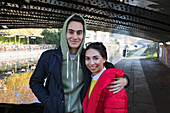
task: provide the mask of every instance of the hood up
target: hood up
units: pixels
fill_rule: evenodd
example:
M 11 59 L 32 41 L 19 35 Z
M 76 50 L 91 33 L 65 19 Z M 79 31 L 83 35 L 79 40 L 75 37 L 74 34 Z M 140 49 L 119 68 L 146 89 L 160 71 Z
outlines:
M 70 56 L 70 53 L 68 44 L 66 36 L 67 32 L 67 28 L 68 24 L 69 21 L 72 17 L 77 16 L 81 17 L 84 21 L 84 26 L 83 24 L 84 30 L 84 34 L 82 42 L 78 50 L 75 58 L 77 58 L 78 54 L 80 54 L 84 46 L 86 34 L 86 23 L 83 17 L 80 15 L 76 13 L 72 15 L 65 21 L 65 22 L 62 30 L 60 42 L 62 52 L 63 56 L 63 60 L 66 60 L 68 55 Z

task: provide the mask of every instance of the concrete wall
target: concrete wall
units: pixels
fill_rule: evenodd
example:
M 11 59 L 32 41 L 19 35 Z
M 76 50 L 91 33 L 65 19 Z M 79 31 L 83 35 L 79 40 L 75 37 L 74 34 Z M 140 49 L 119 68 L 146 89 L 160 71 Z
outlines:
M 159 49 L 159 60 L 170 68 L 170 45 L 166 45 L 165 47 L 165 45 L 161 45 Z

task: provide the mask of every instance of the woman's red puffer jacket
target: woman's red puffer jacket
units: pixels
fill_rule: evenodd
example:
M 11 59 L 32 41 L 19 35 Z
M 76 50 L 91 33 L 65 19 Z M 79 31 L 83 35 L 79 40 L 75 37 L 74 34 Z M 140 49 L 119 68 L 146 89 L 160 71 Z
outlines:
M 106 69 L 99 78 L 92 91 L 89 100 L 88 97 L 88 91 L 90 90 L 87 91 L 84 99 L 82 104 L 83 110 L 84 113 L 127 113 L 127 97 L 126 90 L 123 88 L 122 90 L 115 94 L 112 93 L 114 92 L 109 92 L 109 90 L 105 87 L 108 86 L 111 81 L 113 81 L 113 78 L 118 77 L 123 77 L 124 73 L 124 71 L 120 69 L 112 68 L 109 69 Z

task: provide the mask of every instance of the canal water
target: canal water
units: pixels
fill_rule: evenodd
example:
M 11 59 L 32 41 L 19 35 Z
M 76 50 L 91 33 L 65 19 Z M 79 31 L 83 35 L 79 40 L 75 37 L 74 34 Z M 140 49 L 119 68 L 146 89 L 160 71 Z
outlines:
M 32 74 L 35 68 L 39 58 L 43 51 L 46 51 L 44 50 L 40 50 L 36 51 L 26 51 L 20 52 L 22 51 L 0 53 L 0 103 L 5 103 L 22 104 L 26 104 L 39 102 L 37 98 L 34 95 L 29 87 L 29 81 Z
M 4 61 L 0 61 L 1 65 L 0 66 L 0 103 L 6 103 L 23 104 L 27 104 L 32 103 L 39 102 L 32 92 L 30 88 L 29 87 L 29 81 L 30 77 L 32 74 L 35 68 L 36 64 L 38 60 L 38 58 L 33 58 L 29 59 L 23 59 Z
M 33 72 L 34 71 L 29 71 L 31 72 L 25 72 L 16 74 L 12 74 L 3 76 L 1 76 L 0 83 L 0 103 L 12 103 L 19 104 L 23 103 L 26 104 L 30 103 L 39 102 L 35 96 L 33 94 L 30 88 L 29 87 L 29 83 L 28 85 L 30 77 Z

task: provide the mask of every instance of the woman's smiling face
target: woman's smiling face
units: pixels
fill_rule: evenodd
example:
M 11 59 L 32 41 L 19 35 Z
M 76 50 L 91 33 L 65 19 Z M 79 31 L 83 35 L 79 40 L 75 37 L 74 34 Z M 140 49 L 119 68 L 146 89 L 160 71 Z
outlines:
M 101 70 L 102 72 L 104 61 L 105 63 L 106 59 L 102 57 L 98 51 L 94 49 L 90 49 L 86 51 L 85 56 L 85 63 L 88 69 L 92 72 L 93 76 L 94 76 L 100 72 Z

